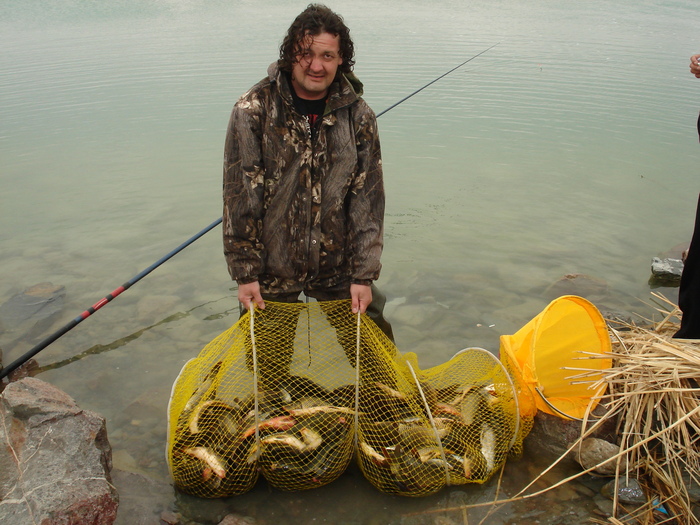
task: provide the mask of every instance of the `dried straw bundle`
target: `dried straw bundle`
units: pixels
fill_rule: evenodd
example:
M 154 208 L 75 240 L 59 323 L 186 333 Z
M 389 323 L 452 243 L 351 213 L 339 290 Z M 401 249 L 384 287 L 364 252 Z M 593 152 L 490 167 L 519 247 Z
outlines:
M 680 311 L 663 297 L 655 295 L 669 307 L 660 311 L 665 318 L 651 329 L 626 325 L 619 330 L 611 329 L 613 340 L 613 367 L 605 372 L 603 381 L 608 384 L 608 393 L 603 400 L 608 410 L 606 418 L 617 417 L 621 451 L 618 460 L 618 472 L 624 476 L 623 465 L 629 465 L 628 475 L 634 476 L 645 485 L 650 501 L 663 504 L 671 516 L 684 517 L 684 523 L 700 524 L 699 520 L 692 515 L 688 489 L 688 483 L 700 484 L 700 448 L 698 444 L 700 433 L 700 341 L 671 339 L 679 326 L 674 319 L 680 319 Z M 637 516 L 643 523 L 653 516 L 652 504 L 645 509 L 638 509 Z M 645 517 L 640 516 L 638 511 L 644 511 Z

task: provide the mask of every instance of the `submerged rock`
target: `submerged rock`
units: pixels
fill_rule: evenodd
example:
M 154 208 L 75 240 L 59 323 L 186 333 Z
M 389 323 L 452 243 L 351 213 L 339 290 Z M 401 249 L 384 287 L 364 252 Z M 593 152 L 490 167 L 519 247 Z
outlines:
M 28 288 L 11 298 L 0 306 L 0 321 L 7 331 L 31 319 L 38 321 L 50 317 L 63 308 L 63 300 L 65 296 L 65 288 L 48 282 L 43 282 Z
M 83 523 L 111 525 L 117 518 L 118 496 L 110 476 L 112 465 L 111 448 L 107 439 L 105 420 L 97 414 L 81 409 L 66 393 L 38 379 L 29 377 L 9 384 L 0 397 L 0 522 L 4 525 L 24 525 L 28 523 L 40 523 L 44 525 Z
M 9 342 L 7 346 L 8 349 L 21 340 L 30 341 L 44 333 L 56 320 L 60 315 L 64 307 L 65 290 L 63 286 L 53 284 L 49 282 L 43 282 L 28 288 L 12 297 L 0 306 L 0 334 L 7 333 L 15 340 Z
M 605 296 L 609 290 L 608 284 L 604 280 L 584 274 L 566 274 L 547 288 L 544 293 L 545 297 L 551 300 L 564 295 L 576 295 L 591 300 L 592 297 L 598 297 Z

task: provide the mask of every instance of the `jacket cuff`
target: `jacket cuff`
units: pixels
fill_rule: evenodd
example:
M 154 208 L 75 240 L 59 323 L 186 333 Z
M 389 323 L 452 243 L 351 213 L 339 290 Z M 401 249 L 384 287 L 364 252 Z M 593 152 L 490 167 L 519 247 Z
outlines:
M 357 284 L 361 285 L 370 286 L 372 285 L 373 281 L 369 279 L 361 280 L 363 279 L 351 279 L 351 284 Z
M 241 285 L 242 284 L 247 284 L 258 281 L 258 277 L 257 276 L 253 276 L 251 277 L 247 277 L 236 279 L 237 284 Z

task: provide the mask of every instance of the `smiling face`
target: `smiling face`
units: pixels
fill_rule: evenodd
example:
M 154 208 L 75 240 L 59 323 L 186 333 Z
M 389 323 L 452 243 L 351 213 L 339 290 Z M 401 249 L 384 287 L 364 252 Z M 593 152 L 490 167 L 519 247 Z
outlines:
M 314 36 L 308 34 L 300 44 L 300 51 L 297 55 L 291 71 L 292 85 L 296 93 L 300 98 L 310 100 L 318 100 L 325 97 L 331 84 L 335 78 L 338 67 L 343 63 L 340 54 L 340 37 L 324 32 Z

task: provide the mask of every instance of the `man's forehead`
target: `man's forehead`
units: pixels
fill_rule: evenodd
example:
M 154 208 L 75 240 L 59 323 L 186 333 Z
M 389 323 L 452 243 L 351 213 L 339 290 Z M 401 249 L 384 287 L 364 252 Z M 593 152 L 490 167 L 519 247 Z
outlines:
M 340 40 L 339 35 L 334 35 L 327 32 L 322 32 L 314 35 L 307 31 L 299 43 L 301 48 L 309 49 L 313 44 L 329 50 L 339 50 L 340 44 Z

